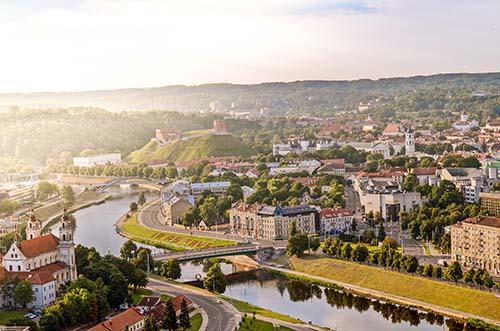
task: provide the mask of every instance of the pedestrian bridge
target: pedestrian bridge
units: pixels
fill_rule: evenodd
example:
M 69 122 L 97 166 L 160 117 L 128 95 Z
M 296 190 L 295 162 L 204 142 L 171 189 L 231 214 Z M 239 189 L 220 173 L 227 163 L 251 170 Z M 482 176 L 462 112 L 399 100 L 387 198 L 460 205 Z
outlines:
M 154 259 L 161 260 L 176 259 L 180 261 L 185 261 L 204 258 L 217 257 L 231 255 L 237 255 L 251 253 L 256 253 L 260 250 L 270 248 L 252 244 L 245 245 L 227 246 L 217 247 L 204 249 L 192 250 L 188 250 L 181 252 L 176 252 L 157 254 L 153 255 Z
M 146 179 L 138 177 L 124 177 L 120 178 L 117 178 L 105 183 L 92 185 L 90 188 L 91 189 L 98 192 L 101 192 L 114 185 L 123 184 L 133 184 L 149 189 L 159 191 L 161 190 L 162 186 L 155 183 Z

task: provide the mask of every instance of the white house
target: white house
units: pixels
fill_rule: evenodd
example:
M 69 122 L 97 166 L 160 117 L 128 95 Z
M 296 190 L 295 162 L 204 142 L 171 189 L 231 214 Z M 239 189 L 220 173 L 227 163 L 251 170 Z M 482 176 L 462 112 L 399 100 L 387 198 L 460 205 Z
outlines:
M 341 233 L 350 232 L 354 217 L 352 213 L 348 210 L 343 208 L 325 208 L 320 211 L 320 233 L 325 234 L 337 234 Z

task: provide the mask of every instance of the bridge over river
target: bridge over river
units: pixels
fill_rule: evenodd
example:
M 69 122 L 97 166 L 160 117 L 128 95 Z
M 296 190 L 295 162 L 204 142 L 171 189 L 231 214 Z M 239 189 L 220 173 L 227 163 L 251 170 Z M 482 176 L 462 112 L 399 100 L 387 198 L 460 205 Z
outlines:
M 241 245 L 224 246 L 204 249 L 192 250 L 188 250 L 181 252 L 174 252 L 154 255 L 154 258 L 158 260 L 176 259 L 180 261 L 185 261 L 204 258 L 216 257 L 232 255 L 238 255 L 252 253 L 257 253 L 268 250 L 274 248 L 271 246 L 265 246 L 253 244 L 245 244 Z
M 149 180 L 143 178 L 137 177 L 123 177 L 117 178 L 112 180 L 105 183 L 97 184 L 93 185 L 89 188 L 95 191 L 101 192 L 114 185 L 124 184 L 137 185 L 137 186 L 152 190 L 159 191 L 161 190 L 162 186 L 155 183 Z

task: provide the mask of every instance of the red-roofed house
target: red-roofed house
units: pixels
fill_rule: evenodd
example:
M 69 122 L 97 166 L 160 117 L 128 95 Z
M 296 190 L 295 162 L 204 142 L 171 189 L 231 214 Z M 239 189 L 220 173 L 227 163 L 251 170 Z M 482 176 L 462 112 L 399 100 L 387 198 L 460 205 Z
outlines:
M 125 311 L 112 317 L 112 318 L 93 327 L 87 331 L 124 331 L 128 327 L 128 331 L 140 331 L 144 329 L 144 317 L 137 309 L 132 307 Z
M 402 134 L 400 125 L 395 123 L 389 123 L 385 128 L 382 133 L 383 136 L 389 136 L 389 137 L 393 136 L 397 136 Z
M 323 208 L 320 213 L 320 234 L 331 234 L 350 233 L 352 229 L 351 227 L 354 219 L 352 212 L 344 208 Z

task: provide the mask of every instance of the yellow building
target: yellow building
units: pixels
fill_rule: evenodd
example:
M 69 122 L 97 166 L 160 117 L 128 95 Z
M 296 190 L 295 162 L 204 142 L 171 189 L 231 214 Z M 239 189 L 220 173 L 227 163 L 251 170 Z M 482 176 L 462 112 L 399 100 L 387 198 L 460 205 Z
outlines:
M 500 217 L 480 216 L 467 219 L 451 226 L 451 257 L 453 261 L 458 261 L 465 269 L 474 268 L 486 269 L 491 275 L 500 276 Z
M 175 196 L 166 202 L 162 204 L 162 210 L 165 217 L 165 225 L 170 226 L 176 225 L 181 223 L 182 218 L 188 211 L 192 206 L 192 205 L 181 197 Z
M 500 216 L 500 192 L 496 193 L 497 192 L 494 192 L 490 193 L 480 193 L 480 195 L 481 207 L 487 210 L 490 216 Z

